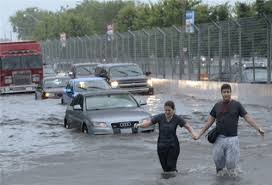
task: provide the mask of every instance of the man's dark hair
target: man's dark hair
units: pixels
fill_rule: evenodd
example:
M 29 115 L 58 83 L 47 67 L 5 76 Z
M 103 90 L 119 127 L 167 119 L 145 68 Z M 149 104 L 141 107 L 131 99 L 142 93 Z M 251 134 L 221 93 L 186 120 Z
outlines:
M 175 109 L 175 105 L 173 101 L 166 101 L 164 105 L 164 106 L 168 106 L 172 108 L 174 111 Z
M 221 87 L 221 92 L 225 89 L 229 89 L 231 92 L 231 86 L 228 84 L 223 84 Z

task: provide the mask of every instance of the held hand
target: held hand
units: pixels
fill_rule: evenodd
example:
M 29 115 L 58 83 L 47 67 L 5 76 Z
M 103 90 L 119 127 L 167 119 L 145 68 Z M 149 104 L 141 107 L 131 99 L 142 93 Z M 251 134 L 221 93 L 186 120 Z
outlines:
M 199 139 L 199 134 L 195 133 L 192 133 L 192 139 L 197 140 Z
M 134 124 L 134 128 L 139 128 L 140 126 L 139 122 L 138 124 Z

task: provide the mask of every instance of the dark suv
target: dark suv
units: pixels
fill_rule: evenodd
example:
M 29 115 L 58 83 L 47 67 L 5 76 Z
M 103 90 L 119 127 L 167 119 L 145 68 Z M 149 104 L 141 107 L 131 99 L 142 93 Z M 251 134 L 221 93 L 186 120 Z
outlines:
M 69 75 L 71 78 L 76 78 L 87 77 L 94 76 L 96 65 L 97 67 L 97 63 L 76 63 L 78 64 L 73 64 L 71 68 L 71 72 L 70 70 Z
M 147 78 L 147 76 L 151 74 L 150 72 L 143 73 L 142 69 L 136 64 L 130 63 L 114 63 L 110 64 L 98 64 L 95 70 L 95 74 L 96 76 L 105 78 L 107 82 L 111 85 L 112 88 L 118 88 L 125 89 L 132 93 L 143 93 L 152 95 L 154 92 L 154 90 L 152 86 L 152 80 Z

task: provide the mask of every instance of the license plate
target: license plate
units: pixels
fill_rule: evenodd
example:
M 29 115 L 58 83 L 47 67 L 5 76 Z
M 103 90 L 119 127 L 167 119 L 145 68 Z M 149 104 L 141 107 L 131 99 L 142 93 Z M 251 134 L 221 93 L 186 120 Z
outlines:
M 32 90 L 32 87 L 26 87 L 27 92 L 28 91 Z
M 130 128 L 124 128 L 119 130 L 121 130 L 121 133 L 132 133 L 132 129 Z

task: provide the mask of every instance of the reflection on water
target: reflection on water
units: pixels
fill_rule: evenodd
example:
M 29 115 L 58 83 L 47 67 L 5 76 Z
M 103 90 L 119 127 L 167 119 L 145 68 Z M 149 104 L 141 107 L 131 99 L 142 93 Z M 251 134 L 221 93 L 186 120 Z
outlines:
M 76 151 L 97 153 L 97 151 L 107 151 L 106 155 L 110 158 L 116 154 L 111 153 L 113 147 L 120 148 L 120 153 L 123 149 L 128 151 L 128 146 L 141 140 L 141 146 L 137 145 L 133 146 L 134 150 L 138 147 L 148 151 L 152 150 L 155 154 L 156 148 L 157 133 L 153 133 L 133 135 L 87 136 L 81 133 L 77 130 L 68 130 L 63 128 L 63 118 L 66 107 L 61 105 L 59 100 L 54 100 L 34 101 L 34 94 L 23 94 L 19 95 L 0 96 L 1 109 L 0 114 L 0 164 L 2 169 L 9 170 L 17 170 L 23 168 L 27 168 L 27 166 L 34 163 L 31 159 L 49 155 L 59 154 Z M 166 100 L 173 100 L 176 105 L 176 114 L 180 115 L 185 119 L 190 122 L 195 129 L 200 129 L 204 124 L 208 116 L 211 109 L 215 102 L 207 100 L 200 100 L 194 97 L 175 95 L 157 94 L 150 96 L 138 96 L 135 98 L 145 100 L 148 104 L 142 107 L 153 115 L 164 112 L 163 107 Z M 254 106 L 246 105 L 247 111 L 253 115 L 265 129 L 267 133 L 264 140 L 257 136 L 256 131 L 250 127 L 241 119 L 239 126 L 240 141 L 242 157 L 255 158 L 260 157 L 260 150 L 262 157 L 271 159 L 272 138 L 271 135 L 271 109 L 259 106 Z M 184 161 L 186 164 L 186 156 L 193 157 L 197 160 L 203 160 L 203 156 L 209 158 L 209 163 L 191 168 L 187 169 L 182 169 L 179 173 L 184 174 L 190 179 L 193 175 L 205 173 L 214 174 L 214 168 L 211 159 L 211 152 L 207 150 L 210 146 L 204 138 L 200 141 L 196 141 L 197 149 L 191 148 L 191 150 L 197 150 L 196 152 L 192 151 L 188 151 L 183 154 Z M 193 142 L 185 129 L 178 129 L 177 132 L 182 145 Z M 213 184 L 228 184 L 228 179 L 218 179 L 211 175 L 207 181 Z M 242 179 L 238 179 L 232 182 L 232 184 L 246 184 L 246 180 Z M 246 169 L 244 173 L 251 173 L 250 169 Z M 199 150 L 207 152 L 199 154 Z M 184 182 L 187 182 L 185 177 Z M 112 144 L 115 142 L 119 144 Z

